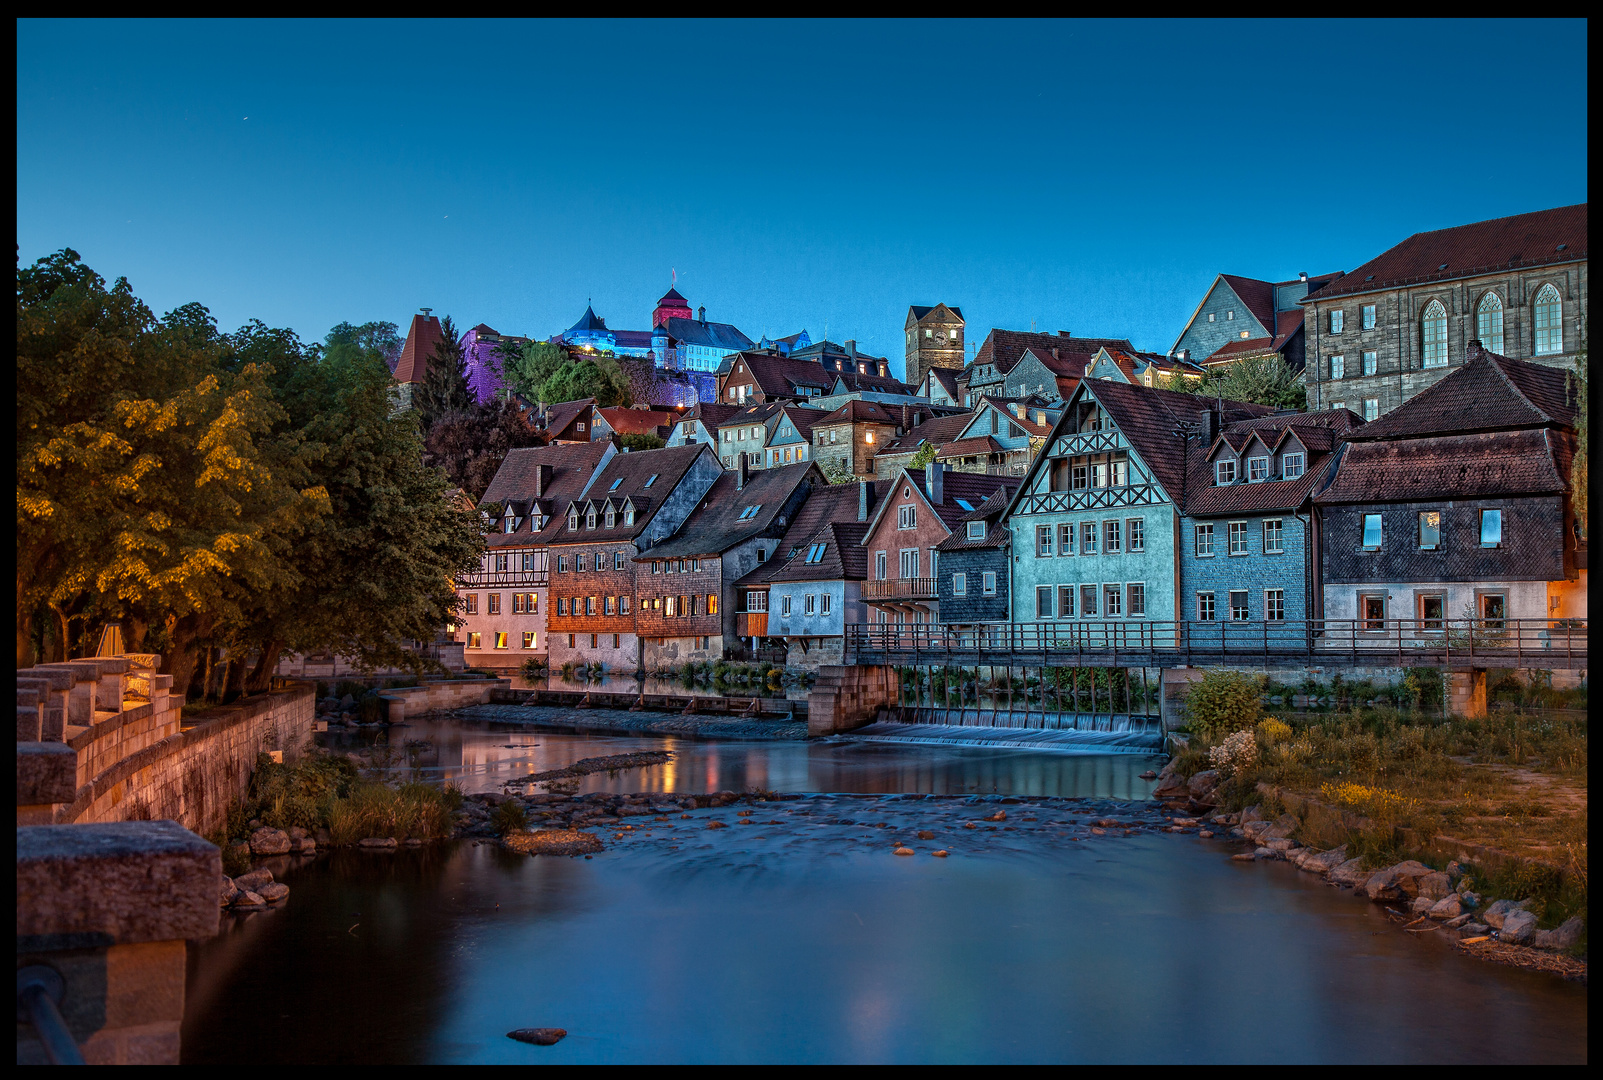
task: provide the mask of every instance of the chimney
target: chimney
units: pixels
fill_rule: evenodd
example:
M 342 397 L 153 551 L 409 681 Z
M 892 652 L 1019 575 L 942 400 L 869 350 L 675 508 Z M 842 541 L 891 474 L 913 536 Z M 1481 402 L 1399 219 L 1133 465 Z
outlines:
M 747 475 L 747 465 L 748 457 L 746 452 L 742 451 L 737 451 L 736 456 L 736 465 L 737 481 L 736 488 L 737 492 L 743 491 L 744 485 Z
M 705 326 L 706 321 L 705 314 L 706 309 L 704 305 L 698 307 L 698 321 Z
M 1204 447 L 1211 445 L 1214 439 L 1214 431 L 1213 426 L 1214 414 L 1211 409 L 1205 409 L 1200 412 L 1200 422 L 1198 428 L 1198 437 Z
M 925 467 L 925 480 L 926 492 L 931 503 L 937 506 L 942 505 L 944 468 L 937 461 L 929 461 Z
M 845 343 L 846 350 L 849 357 L 855 361 L 857 354 L 856 342 L 855 339 L 848 339 Z
M 1057 332 L 1060 337 L 1067 338 L 1072 338 L 1072 333 L 1068 330 L 1061 330 Z
M 534 494 L 536 498 L 543 497 L 550 485 L 552 476 L 552 466 L 548 464 L 538 464 L 535 469 L 534 476 Z
M 1177 354 L 1179 360 L 1184 361 L 1189 361 L 1189 349 L 1180 349 Z
M 904 404 L 902 407 L 902 420 L 901 428 L 904 434 L 911 430 L 910 417 L 908 407 Z
M 1299 272 L 1299 282 L 1306 284 L 1308 280 L 1308 276 L 1307 272 Z
M 870 499 L 870 490 L 871 482 L 860 480 L 858 484 L 858 514 L 857 521 L 866 522 L 868 518 Z
M 1061 359 L 1059 347 L 1053 346 L 1051 350 L 1052 355 L 1055 360 Z

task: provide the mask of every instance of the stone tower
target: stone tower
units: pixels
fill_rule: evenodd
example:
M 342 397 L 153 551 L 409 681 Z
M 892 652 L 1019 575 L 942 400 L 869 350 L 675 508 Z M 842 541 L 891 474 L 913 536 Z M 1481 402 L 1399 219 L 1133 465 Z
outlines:
M 937 367 L 960 371 L 965 367 L 964 320 L 960 309 L 943 304 L 931 307 L 911 305 L 905 324 L 906 338 L 905 382 L 916 388 L 921 385 L 929 370 Z

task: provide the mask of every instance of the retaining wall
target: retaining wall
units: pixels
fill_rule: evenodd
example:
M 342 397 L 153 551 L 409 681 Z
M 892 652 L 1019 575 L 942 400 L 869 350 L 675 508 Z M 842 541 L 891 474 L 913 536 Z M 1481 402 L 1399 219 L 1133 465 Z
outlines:
M 819 669 L 819 676 L 808 696 L 808 736 L 826 735 L 854 729 L 872 721 L 879 709 L 896 706 L 899 687 L 899 676 L 894 668 L 862 665 L 849 666 L 824 666 Z
M 387 719 L 392 723 L 400 722 L 409 716 L 416 716 L 431 712 L 450 710 L 472 705 L 489 703 L 493 691 L 511 689 L 511 678 L 481 679 L 431 681 L 419 687 L 395 688 L 382 691 L 379 697 L 387 703 Z

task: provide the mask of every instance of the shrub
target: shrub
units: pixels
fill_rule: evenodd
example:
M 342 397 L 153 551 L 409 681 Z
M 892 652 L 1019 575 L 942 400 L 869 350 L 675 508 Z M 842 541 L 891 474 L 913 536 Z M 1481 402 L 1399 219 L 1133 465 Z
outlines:
M 1257 725 L 1257 733 L 1259 741 L 1267 748 L 1290 738 L 1293 732 L 1289 725 L 1273 717 L 1267 717 Z
M 491 818 L 491 827 L 499 836 L 527 829 L 527 816 L 521 803 L 510 799 L 499 804 Z
M 1253 727 L 1259 719 L 1262 708 L 1258 680 L 1241 673 L 1222 669 L 1210 669 L 1204 673 L 1203 679 L 1191 685 L 1185 699 L 1184 711 L 1192 730 L 1206 736 Z
M 547 673 L 546 661 L 539 657 L 529 657 L 522 664 L 520 670 L 522 675 L 528 679 L 537 679 L 545 677 Z
M 1220 744 L 1209 749 L 1209 762 L 1225 778 L 1232 777 L 1250 768 L 1257 761 L 1257 744 L 1251 731 L 1238 731 L 1229 736 Z

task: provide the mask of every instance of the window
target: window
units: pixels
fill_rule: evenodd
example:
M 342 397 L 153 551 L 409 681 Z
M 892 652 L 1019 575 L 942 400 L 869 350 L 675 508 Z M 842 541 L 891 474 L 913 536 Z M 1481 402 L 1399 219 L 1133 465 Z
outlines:
M 1071 470 L 1073 489 L 1079 490 L 1089 487 L 1089 473 L 1088 466 L 1082 463 L 1074 463 Z
M 1432 300 L 1423 311 L 1421 327 L 1423 367 L 1427 368 L 1447 366 L 1448 362 L 1447 327 L 1447 317 L 1445 308 L 1438 300 Z
M 594 567 L 595 571 L 600 572 L 605 570 L 605 554 L 597 551 L 594 555 Z
M 815 615 L 816 603 L 816 594 L 809 593 L 804 595 L 804 615 L 809 616 Z
M 1058 526 L 1058 533 L 1059 553 L 1064 556 L 1072 556 L 1075 552 L 1075 530 L 1072 524 L 1065 523 Z
M 522 649 L 532 649 L 536 648 L 537 636 L 535 632 L 529 632 L 527 631 L 522 633 Z
M 1329 355 L 1329 378 L 1334 381 L 1344 378 L 1344 355 L 1340 354 Z
M 652 486 L 654 482 L 658 478 L 658 474 L 650 474 L 642 486 L 644 488 L 648 488 Z
M 497 593 L 491 593 L 487 595 L 486 609 L 487 614 L 494 615 L 501 613 L 501 594 Z
M 1075 586 L 1069 585 L 1058 586 L 1059 618 L 1070 618 L 1075 616 Z
M 1500 630 L 1504 628 L 1504 620 L 1506 616 L 1506 598 L 1504 594 L 1498 593 L 1483 593 L 1478 595 L 1478 604 L 1480 617 L 1484 620 L 1484 628 L 1491 630 Z
M 1335 334 L 1339 334 L 1343 332 L 1344 316 L 1344 310 L 1337 309 L 1330 312 L 1329 317 L 1330 333 Z
M 616 612 L 616 596 L 607 596 L 604 602 L 604 613 L 607 615 L 614 615 Z
M 1236 463 L 1233 459 L 1216 462 L 1216 485 L 1227 485 L 1233 483 L 1236 477 Z
M 1195 547 L 1194 552 L 1196 557 L 1212 557 L 1214 553 L 1213 547 L 1214 535 L 1214 525 L 1210 523 L 1194 525 Z
M 1444 628 L 1445 594 L 1421 594 L 1418 599 L 1419 606 L 1420 632 L 1441 632 Z
M 1216 321 L 1216 317 L 1215 313 L 1210 312 L 1207 316 L 1208 321 L 1211 323 Z
M 585 597 L 585 615 L 594 615 L 596 612 L 596 596 Z
M 1088 556 L 1095 555 L 1097 551 L 1097 527 L 1095 522 L 1081 522 L 1081 554 Z
M 765 591 L 753 591 L 747 592 L 747 611 L 755 613 L 767 612 L 768 595 Z
M 898 507 L 898 529 L 911 529 L 916 528 L 916 505 L 910 504 Z
M 478 612 L 477 594 L 466 594 L 466 609 L 465 614 L 476 615 Z
M 1546 284 L 1538 293 L 1535 299 L 1535 355 L 1546 355 L 1564 352 L 1560 295 L 1552 284 Z
M 1254 483 L 1266 480 L 1269 476 L 1269 459 L 1266 455 L 1248 458 L 1248 481 Z
M 1248 592 L 1244 590 L 1229 590 L 1230 617 L 1231 621 L 1244 621 L 1248 619 Z
M 478 632 L 469 632 L 467 647 L 474 650 L 482 649 L 482 635 Z
M 1120 616 L 1122 609 L 1121 602 L 1122 590 L 1119 584 L 1106 584 L 1103 589 L 1104 597 L 1104 604 L 1103 615 L 1110 618 Z
M 614 528 L 616 524 L 616 515 L 615 508 L 608 506 L 605 512 L 605 528 L 610 529 Z
M 1501 509 L 1482 509 L 1480 513 L 1480 543 L 1483 548 L 1492 548 L 1501 546 Z
M 988 596 L 992 596 L 996 595 L 996 573 L 993 571 L 987 571 L 982 573 L 982 594 Z
M 1378 514 L 1363 514 L 1363 523 L 1362 545 L 1364 549 L 1373 551 L 1381 549 L 1382 544 L 1382 516 Z
M 1361 329 L 1366 330 L 1371 330 L 1375 328 L 1376 324 L 1376 305 L 1371 304 L 1361 306 Z
M 831 612 L 832 608 L 831 603 L 832 598 L 830 593 L 823 593 L 820 599 L 820 614 L 828 616 Z M 715 614 L 715 609 L 708 614 Z
M 1133 583 L 1126 586 L 1127 598 L 1126 613 L 1128 617 L 1144 617 L 1145 613 L 1144 590 L 1144 583 Z
M 1378 398 L 1366 398 L 1363 403 L 1363 416 L 1366 422 L 1375 420 L 1378 416 Z
M 1360 629 L 1365 632 L 1385 632 L 1385 602 L 1386 598 L 1384 594 L 1360 594 L 1359 601 Z
M 1054 531 L 1051 525 L 1038 525 L 1037 530 L 1037 557 L 1052 557 L 1054 553 L 1053 546 Z
M 1041 619 L 1054 618 L 1054 588 L 1050 586 L 1037 586 L 1036 591 L 1036 618 Z
M 595 508 L 587 508 L 585 516 L 586 522 L 585 528 L 588 530 L 596 528 L 596 521 L 597 517 Z
M 513 603 L 512 612 L 515 614 L 524 614 L 524 595 L 520 593 L 513 593 Z
M 1378 373 L 1378 352 L 1374 351 L 1364 351 L 1362 354 L 1362 374 L 1366 376 L 1372 376 Z
M 886 580 L 886 552 L 882 551 L 875 552 L 875 576 L 876 580 Z
M 1331 408 L 1337 410 L 1345 408 L 1345 401 L 1333 401 Z
M 809 563 L 816 563 L 820 562 L 827 549 L 827 543 L 816 543 L 809 546 L 805 557 L 804 562 Z
M 575 573 L 584 573 L 587 567 L 587 560 L 584 554 L 579 554 L 574 556 L 574 569 Z
M 1436 550 L 1440 544 L 1440 512 L 1418 512 L 1418 530 L 1419 546 L 1421 550 Z
M 1503 350 L 1503 304 L 1497 293 L 1489 291 L 1481 299 L 1477 306 L 1476 319 L 1476 336 L 1484 348 L 1492 352 L 1501 354 Z
M 986 523 L 983 521 L 971 521 L 966 524 L 966 538 L 970 540 L 984 540 L 986 532 Z
M 1122 522 L 1116 519 L 1103 522 L 1104 553 L 1119 553 L 1122 549 Z
M 1248 523 L 1243 521 L 1228 522 L 1228 542 L 1230 555 L 1248 555 L 1247 528 Z
M 653 560 L 651 563 L 651 574 L 658 574 L 663 572 L 663 562 L 659 560 Z
M 1283 519 L 1265 519 L 1262 524 L 1263 536 L 1263 549 L 1265 553 L 1283 553 Z
M 568 612 L 568 602 L 566 598 L 560 597 L 557 600 L 557 615 L 566 615 Z
M 635 507 L 631 504 L 625 505 L 625 526 L 633 526 L 635 522 Z
M 1093 584 L 1080 585 L 1080 616 L 1087 618 L 1096 617 L 1098 613 L 1097 598 L 1098 586 Z
M 1226 314 L 1227 321 L 1233 321 L 1234 317 L 1234 310 L 1229 310 Z
M 668 596 L 664 598 L 664 617 L 675 617 L 677 612 L 677 597 L 673 596 Z
M 919 577 L 919 549 L 902 549 L 899 554 L 899 576 L 903 579 L 911 579 Z
M 1199 621 L 1214 621 L 1215 615 L 1215 597 L 1213 592 L 1201 592 L 1196 595 L 1198 600 L 1197 611 L 1197 617 Z
M 575 532 L 578 528 L 578 515 L 576 510 L 571 510 L 568 516 L 568 529 Z
M 1284 621 L 1285 617 L 1284 596 L 1284 589 L 1266 589 L 1264 594 L 1265 600 L 1265 621 Z
M 615 571 L 624 569 L 624 553 L 621 551 L 614 552 L 613 567 Z
M 576 431 L 583 432 L 586 428 L 585 422 L 581 421 L 576 424 Z
M 966 596 L 966 574 L 961 572 L 952 574 L 952 592 L 954 596 Z

